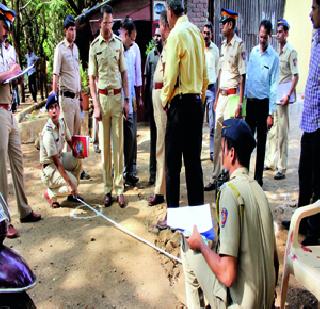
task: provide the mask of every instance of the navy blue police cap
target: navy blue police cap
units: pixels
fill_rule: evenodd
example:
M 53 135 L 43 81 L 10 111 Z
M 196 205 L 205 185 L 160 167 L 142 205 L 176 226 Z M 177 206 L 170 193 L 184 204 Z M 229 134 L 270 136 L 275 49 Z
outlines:
M 220 12 L 220 18 L 219 22 L 222 23 L 229 21 L 231 19 L 236 20 L 238 17 L 238 13 L 230 9 L 228 9 L 222 8 Z
M 73 16 L 71 15 L 67 15 L 64 21 L 64 28 L 66 29 L 71 26 L 75 26 L 75 20 Z
M 290 29 L 290 26 L 288 22 L 284 19 L 278 19 L 277 24 L 277 26 L 282 26 L 288 28 L 286 29 Z
M 54 103 L 58 103 L 59 105 L 58 95 L 54 92 L 52 92 L 48 97 L 48 98 L 45 105 L 46 110 L 49 110 L 50 106 L 54 104 Z
M 230 118 L 232 119 L 228 119 L 223 122 L 222 127 L 221 136 L 230 139 L 238 146 L 242 148 L 247 146 L 247 149 L 251 151 L 255 148 L 256 144 L 256 142 L 254 138 L 251 130 L 249 126 L 245 121 L 246 120 L 235 118 Z
M 16 18 L 16 13 L 15 11 L 10 9 L 5 5 L 1 3 L 0 4 L 0 15 L 4 21 L 8 29 L 12 29 L 11 28 L 13 24 L 15 16 Z

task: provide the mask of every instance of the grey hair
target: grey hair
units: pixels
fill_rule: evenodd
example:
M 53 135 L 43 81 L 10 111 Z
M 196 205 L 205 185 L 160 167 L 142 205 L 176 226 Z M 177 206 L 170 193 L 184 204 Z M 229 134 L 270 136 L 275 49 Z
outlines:
M 160 15 L 160 20 L 165 26 L 169 27 L 169 25 L 167 17 L 167 11 L 165 10 L 163 10 Z
M 167 0 L 167 6 L 172 10 L 175 15 L 179 16 L 183 14 L 184 12 L 184 1 L 182 0 Z

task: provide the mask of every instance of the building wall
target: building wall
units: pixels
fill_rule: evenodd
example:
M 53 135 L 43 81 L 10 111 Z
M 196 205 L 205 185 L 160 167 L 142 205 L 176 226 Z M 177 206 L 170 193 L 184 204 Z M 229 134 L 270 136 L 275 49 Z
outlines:
M 209 16 L 208 5 L 208 0 L 186 0 L 185 2 L 185 6 L 189 20 L 195 24 L 200 28 L 204 25 L 204 23 L 208 21 Z
M 312 1 L 310 0 L 306 1 L 286 0 L 285 8 L 284 13 L 284 18 L 289 21 L 290 26 L 289 41 L 294 46 L 298 53 L 299 77 L 299 82 L 297 88 L 297 93 L 304 93 L 309 67 L 310 52 L 311 48 L 312 28 L 312 24 L 309 17 L 309 13 L 311 9 Z

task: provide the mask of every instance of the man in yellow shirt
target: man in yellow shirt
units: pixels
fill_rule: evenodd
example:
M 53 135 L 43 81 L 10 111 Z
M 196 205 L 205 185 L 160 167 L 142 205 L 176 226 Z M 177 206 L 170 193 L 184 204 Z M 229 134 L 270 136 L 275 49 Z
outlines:
M 179 207 L 180 187 L 180 174 L 182 162 L 182 155 L 184 160 L 186 180 L 188 200 L 188 205 L 198 205 L 203 204 L 203 177 L 200 157 L 201 153 L 202 139 L 202 123 L 203 119 L 202 104 L 205 98 L 205 93 L 208 83 L 204 52 L 205 44 L 199 29 L 188 20 L 187 16 L 183 14 L 184 10 L 183 0 L 167 0 L 167 15 L 168 21 L 171 31 L 167 39 L 166 54 L 166 62 L 164 76 L 164 86 L 162 90 L 161 97 L 163 107 L 167 109 L 167 124 L 165 141 L 166 163 L 166 198 L 168 207 Z M 167 225 L 164 219 L 163 226 Z

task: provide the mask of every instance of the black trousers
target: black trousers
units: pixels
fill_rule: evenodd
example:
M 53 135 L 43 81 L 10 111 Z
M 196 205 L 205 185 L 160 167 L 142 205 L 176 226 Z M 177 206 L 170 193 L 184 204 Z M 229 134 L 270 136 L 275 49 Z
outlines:
M 202 132 L 202 122 L 203 118 L 202 103 L 199 95 L 192 94 L 176 95 L 170 103 L 167 115 L 167 123 L 165 141 L 166 173 L 166 198 L 168 207 L 179 207 L 180 189 L 180 174 L 182 163 L 182 156 L 184 161 L 187 191 L 188 203 L 191 206 L 203 204 L 204 200 L 203 185 L 203 176 L 201 164 Z
M 32 95 L 34 103 L 35 102 L 37 101 L 36 95 L 37 97 L 37 85 L 36 76 L 36 72 L 34 73 L 33 74 L 28 76 L 28 85 L 29 91 Z
M 320 150 L 320 128 L 316 131 L 311 133 L 304 132 L 301 138 L 300 149 L 300 156 L 298 174 L 299 172 L 299 194 L 298 207 L 308 205 L 317 201 L 320 197 L 320 162 L 319 158 Z M 308 234 L 319 237 L 320 235 L 320 215 L 317 215 L 310 217 L 306 220 L 307 224 Z
M 150 148 L 149 167 L 149 172 L 150 178 L 154 177 L 155 179 L 156 175 L 156 139 L 157 135 L 156 126 L 154 118 L 154 112 L 152 104 L 152 101 L 151 103 L 149 116 L 150 130 Z
M 258 182 L 262 187 L 263 181 L 263 174 L 265 155 L 266 144 L 267 130 L 267 120 L 269 113 L 269 99 L 265 99 L 261 100 L 257 99 L 247 99 L 246 114 L 246 121 L 250 127 L 253 133 L 257 132 L 257 153 L 255 171 L 254 175 L 254 179 L 258 181 Z
M 132 175 L 133 171 L 132 169 L 133 165 L 133 160 L 134 152 L 133 154 L 134 148 L 134 131 L 133 116 L 129 114 L 128 120 L 124 120 L 123 124 L 124 132 L 124 177 L 129 176 L 127 175 Z

